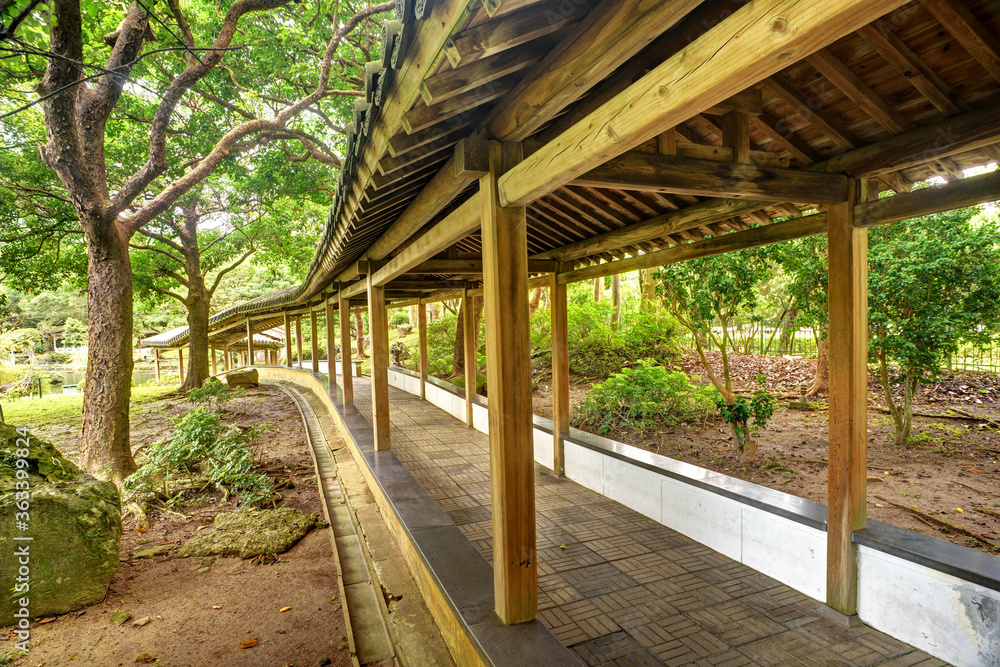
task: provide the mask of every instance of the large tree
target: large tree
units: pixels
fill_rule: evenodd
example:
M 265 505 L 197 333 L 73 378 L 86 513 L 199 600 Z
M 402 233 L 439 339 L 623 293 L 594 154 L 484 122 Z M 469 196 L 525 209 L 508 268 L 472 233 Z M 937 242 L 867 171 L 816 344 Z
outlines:
M 895 426 L 894 442 L 897 446 L 906 444 L 911 434 L 913 402 L 919 383 L 940 371 L 950 354 L 957 352 L 961 343 L 987 344 L 995 339 L 1000 316 L 1000 221 L 995 213 L 988 219 L 980 207 L 970 207 L 876 228 L 870 231 L 869 256 L 869 307 L 870 349 L 877 364 L 885 399 Z M 902 383 L 902 406 L 893 394 L 893 386 Z M 894 373 L 891 364 L 897 365 L 898 375 Z
M 85 468 L 94 475 L 119 481 L 135 469 L 127 430 L 132 362 L 132 274 L 128 245 L 137 231 L 171 209 L 176 202 L 233 155 L 269 141 L 296 141 L 309 156 L 337 163 L 311 131 L 294 123 L 307 110 L 329 124 L 330 98 L 344 92 L 330 84 L 337 48 L 345 36 L 370 17 L 393 7 L 391 2 L 362 9 L 341 25 L 334 14 L 317 13 L 311 8 L 288 8 L 280 19 L 254 20 L 253 13 L 278 11 L 292 0 L 236 0 L 221 13 L 216 4 L 196 1 L 134 2 L 122 12 L 122 6 L 75 0 L 55 0 L 36 9 L 34 24 L 26 19 L 15 40 L 24 58 L 8 66 L 16 75 L 0 85 L 0 97 L 30 100 L 25 85 L 37 72 L 39 57 L 46 62 L 36 89 L 43 109 L 47 141 L 40 149 L 41 158 L 59 177 L 86 241 L 90 339 L 80 455 Z M 253 59 L 258 89 L 247 95 L 247 80 L 239 81 Z M 222 64 L 238 32 L 243 43 L 233 59 L 236 68 Z M 29 41 L 33 34 L 43 35 L 48 44 Z M 343 76 L 341 88 L 347 88 L 349 77 Z

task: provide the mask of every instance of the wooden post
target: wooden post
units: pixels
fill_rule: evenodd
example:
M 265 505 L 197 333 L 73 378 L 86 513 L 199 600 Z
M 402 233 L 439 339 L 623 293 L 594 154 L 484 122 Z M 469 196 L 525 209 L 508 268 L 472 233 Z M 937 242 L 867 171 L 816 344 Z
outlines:
M 232 367 L 231 356 L 230 350 L 228 344 L 224 346 L 224 371 L 230 371 Z
M 505 624 L 514 624 L 534 620 L 537 610 L 537 576 L 529 332 L 527 294 L 527 249 L 525 208 L 502 208 L 499 203 L 497 178 L 521 161 L 522 145 L 491 142 L 489 152 L 490 171 L 480 179 L 485 315 L 487 326 L 487 374 L 490 379 L 489 396 L 489 423 L 495 602 L 496 613 Z
M 155 376 L 158 383 L 161 379 L 161 361 L 160 352 L 158 348 L 153 348 L 154 352 L 154 356 Z
M 325 303 L 325 318 L 327 334 L 327 345 L 328 351 L 327 355 L 328 367 L 329 392 L 331 396 L 336 396 L 336 339 L 334 323 L 334 305 L 331 299 L 327 299 Z
M 310 307 L 311 345 L 311 366 L 314 373 L 319 372 L 318 360 L 319 356 L 318 337 L 317 313 L 314 309 Z
M 183 355 L 183 348 L 178 348 L 178 358 L 179 370 L 180 384 L 183 385 L 185 378 L 184 362 Z
M 286 353 L 285 364 L 288 368 L 292 367 L 292 359 L 291 346 L 292 342 L 291 333 L 291 324 L 289 315 L 287 311 L 283 311 L 285 342 L 285 355 Z
M 550 277 L 551 331 L 552 361 L 552 402 L 554 450 L 553 459 L 553 471 L 560 475 L 565 475 L 564 438 L 569 432 L 569 414 L 568 313 L 567 288 L 566 284 L 559 284 L 557 278 L 558 273 L 552 273 Z
M 212 369 L 212 375 L 217 375 L 217 351 L 214 346 L 210 346 L 211 365 Z
M 475 326 L 475 318 L 473 300 L 469 295 L 469 286 L 467 282 L 463 292 L 464 315 L 462 324 L 463 328 L 465 388 L 466 406 L 466 422 L 469 427 L 473 426 L 473 399 L 477 393 L 477 361 L 476 357 L 478 332 Z
M 418 306 L 418 331 L 419 349 L 420 365 L 419 369 L 420 379 L 420 396 L 422 400 L 426 400 L 426 382 L 428 374 L 428 365 L 427 326 L 427 304 L 422 302 Z
M 302 337 L 301 316 L 296 314 L 295 319 L 295 332 L 298 367 L 301 371 L 303 367 L 303 344 Z
M 389 419 L 388 376 L 388 324 L 384 293 L 384 288 L 375 285 L 373 272 L 369 272 L 367 278 L 368 283 L 369 327 L 371 342 L 371 373 L 372 417 L 375 451 L 390 450 Z
M 252 321 L 248 315 L 246 319 L 247 343 L 247 365 L 253 365 L 255 360 L 255 352 L 253 342 L 253 330 Z
M 867 397 L 867 229 L 853 227 L 855 198 L 865 199 L 862 183 L 851 182 L 848 202 L 828 207 L 829 335 L 829 432 L 827 563 L 827 605 L 845 615 L 857 614 L 857 562 L 856 547 L 852 542 L 852 533 L 866 526 Z
M 342 367 L 342 386 L 344 405 L 353 404 L 353 380 L 351 374 L 352 343 L 350 333 L 351 327 L 349 299 L 339 296 L 339 313 L 341 361 Z

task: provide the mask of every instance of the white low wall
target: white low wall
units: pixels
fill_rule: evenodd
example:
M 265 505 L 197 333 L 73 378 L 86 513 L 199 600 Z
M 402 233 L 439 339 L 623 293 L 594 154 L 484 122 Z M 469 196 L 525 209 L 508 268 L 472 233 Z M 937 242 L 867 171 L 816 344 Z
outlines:
M 574 430 L 564 444 L 566 477 L 651 518 L 719 552 L 822 602 L 826 599 L 826 551 L 825 508 L 805 500 L 640 449 Z M 1000 667 L 1000 591 L 893 555 L 882 549 L 859 546 L 859 617 L 870 626 L 955 665 Z M 465 397 L 431 379 L 425 389 L 427 400 L 459 420 L 466 420 Z M 553 437 L 549 420 L 534 418 L 534 461 L 551 469 L 553 465 Z M 421 380 L 409 373 L 390 369 L 389 384 L 419 396 Z M 474 403 L 474 428 L 488 433 L 488 415 L 483 398 Z M 1000 559 L 987 556 L 986 566 L 989 582 L 1000 581 Z M 951 545 L 974 556 L 982 569 L 981 553 Z

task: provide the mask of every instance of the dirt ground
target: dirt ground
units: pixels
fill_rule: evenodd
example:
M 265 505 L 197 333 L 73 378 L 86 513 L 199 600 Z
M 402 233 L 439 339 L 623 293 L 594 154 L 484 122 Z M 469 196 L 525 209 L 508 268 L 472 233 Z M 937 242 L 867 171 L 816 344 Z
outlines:
M 125 515 L 120 567 L 103 602 L 63 616 L 34 623 L 29 653 L 12 664 L 22 667 L 75 665 L 100 667 L 153 663 L 166 667 L 194 667 L 204 665 L 292 667 L 323 665 L 347 665 L 351 663 L 328 528 L 313 530 L 289 551 L 272 559 L 243 560 L 238 557 L 206 559 L 176 559 L 176 549 L 202 526 L 210 525 L 216 514 L 234 509 L 231 502 L 220 504 L 221 492 L 196 496 L 188 505 L 150 512 L 148 531 L 138 532 L 134 515 Z M 222 412 L 223 421 L 241 426 L 268 423 L 263 436 L 261 459 L 280 492 L 279 504 L 322 516 L 322 509 L 301 417 L 294 403 L 277 388 L 264 386 L 248 390 L 245 397 L 231 402 Z M 154 441 L 169 433 L 169 418 L 193 407 L 174 395 L 145 405 L 132 418 L 132 438 L 136 448 Z M 37 431 L 40 436 L 51 440 L 73 459 L 77 428 L 54 427 Z M 162 544 L 170 547 L 165 554 L 151 558 L 136 558 L 134 554 Z M 116 626 L 110 615 L 121 609 L 131 614 L 132 620 Z M 2 629 L 0 639 L 11 639 Z M 144 626 L 133 623 L 148 618 Z M 253 639 L 256 645 L 241 648 Z
M 944 417 L 951 408 L 1000 422 L 1000 378 L 994 375 L 961 373 L 941 378 L 935 385 L 921 387 L 915 410 L 942 416 L 915 417 L 910 445 L 894 447 L 892 418 L 880 409 L 886 407 L 879 386 L 874 381 L 869 384 L 868 517 L 995 554 L 1000 554 L 1000 431 L 988 428 L 985 421 Z M 611 432 L 608 437 L 677 459 L 825 504 L 827 485 L 827 442 L 828 424 L 825 395 L 813 400 L 818 409 L 802 410 L 787 407 L 800 383 L 812 380 L 814 361 L 794 358 L 767 358 L 750 355 L 731 359 L 739 388 L 753 390 L 753 378 L 762 370 L 768 377 L 768 391 L 783 397 L 767 429 L 759 433 L 757 455 L 750 465 L 738 466 L 729 426 L 722 421 L 662 427 L 654 430 Z M 547 380 L 540 384 L 533 398 L 535 412 L 551 418 L 551 388 Z M 594 380 L 571 377 L 570 400 L 573 407 L 584 398 Z M 700 367 L 694 357 L 686 357 L 681 365 L 688 374 L 698 374 Z

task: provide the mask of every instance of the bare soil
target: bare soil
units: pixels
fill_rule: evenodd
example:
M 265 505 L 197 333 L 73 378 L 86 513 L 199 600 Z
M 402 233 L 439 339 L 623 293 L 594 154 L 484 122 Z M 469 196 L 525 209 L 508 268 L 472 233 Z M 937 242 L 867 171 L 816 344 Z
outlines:
M 987 420 L 1000 421 L 1000 379 L 995 374 L 957 373 L 941 377 L 936 383 L 920 387 L 915 411 L 940 415 L 933 417 L 914 416 L 912 439 L 906 447 L 893 446 L 893 419 L 886 413 L 882 390 L 875 380 L 869 382 L 868 517 L 994 554 L 1000 554 L 1000 431 L 987 425 Z M 825 395 L 812 399 L 816 409 L 799 410 L 788 407 L 798 393 L 798 384 L 812 380 L 815 362 L 804 358 L 746 356 L 730 356 L 737 391 L 752 392 L 756 375 L 762 371 L 768 378 L 768 390 L 782 399 L 768 427 L 759 434 L 757 454 L 751 465 L 738 466 L 730 428 L 723 421 L 662 427 L 640 431 L 624 429 L 608 433 L 607 437 L 693 464 L 824 504 L 827 496 L 828 424 Z M 551 387 L 545 379 L 534 392 L 534 412 L 551 418 Z M 571 377 L 570 398 L 572 412 L 596 380 Z M 689 355 L 679 363 L 689 375 L 705 376 L 695 356 Z M 956 409 L 984 419 L 954 419 Z
M 91 665 L 98 667 L 152 663 L 166 667 L 213 665 L 287 667 L 323 664 L 347 665 L 351 662 L 328 529 L 314 529 L 289 551 L 274 558 L 243 560 L 239 558 L 181 559 L 174 556 L 180 545 L 221 512 L 235 510 L 232 501 L 221 503 L 221 491 L 192 496 L 187 505 L 150 511 L 148 531 L 138 531 L 135 516 L 125 515 L 120 567 L 103 602 L 53 619 L 42 619 L 33 625 L 30 652 L 13 664 L 20 666 Z M 280 490 L 275 502 L 323 517 L 302 419 L 294 403 L 276 387 L 254 387 L 220 411 L 224 421 L 242 427 L 268 423 L 260 444 L 262 465 Z M 169 419 L 192 408 L 181 396 L 172 395 L 146 405 L 132 419 L 132 439 L 137 448 L 164 437 L 170 430 Z M 37 430 L 74 459 L 77 428 L 53 427 Z M 135 558 L 136 553 L 161 545 L 170 546 L 165 554 L 151 558 Z M 131 614 L 133 619 L 118 626 L 109 617 L 121 609 Z M 132 625 L 138 619 L 150 619 L 144 626 Z M 0 630 L 0 640 L 12 638 Z M 7 642 L 0 641 L 1 656 Z

